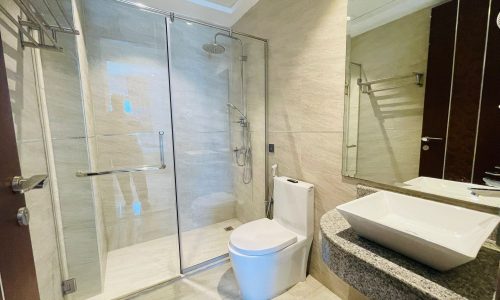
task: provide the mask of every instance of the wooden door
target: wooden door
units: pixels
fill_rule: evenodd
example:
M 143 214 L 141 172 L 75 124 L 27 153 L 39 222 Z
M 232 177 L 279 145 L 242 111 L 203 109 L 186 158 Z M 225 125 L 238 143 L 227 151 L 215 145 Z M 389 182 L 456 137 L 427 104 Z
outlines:
M 431 137 L 439 139 L 430 139 L 427 141 L 421 141 L 420 162 L 419 175 L 424 176 L 438 178 L 442 178 L 445 154 L 446 137 L 453 65 L 453 58 L 455 38 L 455 33 L 457 9 L 457 1 L 452 1 L 436 7 L 432 9 L 432 15 L 430 31 L 426 85 L 422 133 L 422 137 Z
M 444 179 L 465 182 L 471 182 L 472 178 L 477 127 L 479 106 L 481 101 L 481 90 L 487 31 L 489 4 L 491 0 L 460 0 L 459 5 L 459 20 L 457 26 L 453 86 L 449 116 L 449 122 Z M 491 53 L 497 56 L 498 53 Z
M 500 11 L 500 1 L 492 1 L 490 10 L 489 31 L 487 45 L 487 51 L 484 72 L 483 86 L 478 128 L 473 181 L 475 183 L 484 184 L 483 177 L 489 177 L 492 179 L 500 181 L 500 175 L 489 175 L 485 172 L 496 174 L 500 174 L 500 169 L 496 168 L 500 166 L 500 65 L 500 29 L 497 25 L 496 19 Z
M 20 164 L 18 154 L 7 79 L 1 36 L 0 37 L 0 135 L 1 139 L 0 146 L 0 265 L 0 271 L 4 294 L 6 300 L 35 300 L 39 298 L 34 261 L 29 230 L 29 226 L 19 226 L 16 216 L 19 208 L 26 207 L 24 195 L 12 193 L 11 184 L 13 176 L 21 175 Z

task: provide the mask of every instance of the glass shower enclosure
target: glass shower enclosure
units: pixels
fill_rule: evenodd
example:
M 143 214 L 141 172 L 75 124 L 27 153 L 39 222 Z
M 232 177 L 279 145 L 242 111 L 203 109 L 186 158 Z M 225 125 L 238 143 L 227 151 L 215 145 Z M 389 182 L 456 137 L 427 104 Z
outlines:
M 79 287 L 73 299 L 109 299 L 130 295 L 140 290 L 166 282 L 192 270 L 227 257 L 227 243 L 231 231 L 241 224 L 264 216 L 264 203 L 266 192 L 266 87 L 267 41 L 180 16 L 113 0 L 94 0 L 76 1 L 72 8 L 69 0 L 64 2 L 83 32 L 80 37 L 63 37 L 64 54 L 43 52 L 42 59 L 51 137 L 53 147 L 57 188 L 54 197 L 58 198 L 64 240 L 61 252 L 65 262 L 64 279 L 75 278 Z

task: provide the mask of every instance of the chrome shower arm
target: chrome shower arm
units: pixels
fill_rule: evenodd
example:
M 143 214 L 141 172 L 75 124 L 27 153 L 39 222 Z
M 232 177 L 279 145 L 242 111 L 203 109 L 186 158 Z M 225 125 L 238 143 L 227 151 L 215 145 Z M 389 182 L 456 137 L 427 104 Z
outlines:
M 238 38 L 231 35 L 220 32 L 219 32 L 215 34 L 214 39 L 214 43 L 217 44 L 217 37 L 220 36 L 226 37 L 231 39 L 236 40 L 240 43 L 241 51 L 241 57 L 244 57 L 243 43 L 241 39 Z

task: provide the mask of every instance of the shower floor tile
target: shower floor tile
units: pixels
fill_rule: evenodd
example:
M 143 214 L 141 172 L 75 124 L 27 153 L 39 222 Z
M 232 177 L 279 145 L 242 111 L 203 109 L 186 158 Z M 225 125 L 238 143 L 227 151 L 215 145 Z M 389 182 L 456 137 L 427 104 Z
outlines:
M 237 219 L 231 219 L 226 221 L 181 233 L 181 241 L 182 247 L 184 268 L 187 268 L 224 254 L 228 252 L 227 245 L 231 232 L 223 229 L 229 227 L 237 228 L 242 223 Z
M 168 280 L 179 275 L 179 265 L 177 235 L 173 235 L 114 250 L 108 253 L 105 278 L 104 291 L 90 300 L 108 300 L 123 296 Z M 231 232 L 223 229 L 229 226 L 235 228 L 242 224 L 236 218 L 181 233 L 181 241 L 184 251 L 184 262 L 186 268 L 227 253 L 227 243 Z

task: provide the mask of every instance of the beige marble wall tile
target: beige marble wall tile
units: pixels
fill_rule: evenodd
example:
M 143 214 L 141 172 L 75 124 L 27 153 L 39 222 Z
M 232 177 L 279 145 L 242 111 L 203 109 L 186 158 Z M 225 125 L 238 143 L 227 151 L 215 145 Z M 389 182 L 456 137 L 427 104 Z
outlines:
M 1 19 L 0 27 L 2 31 L 2 37 L 9 90 L 12 106 L 12 110 L 16 135 L 18 143 L 25 141 L 39 141 L 42 139 L 40 118 L 39 116 L 35 84 L 34 69 L 32 59 L 31 51 L 24 51 L 20 44 L 16 27 L 2 14 Z M 6 8 L 17 16 L 19 9 L 13 3 L 9 3 Z
M 76 49 L 76 40 L 74 35 L 61 35 L 57 38 L 65 51 L 61 53 L 48 51 L 41 51 L 43 74 L 44 72 L 45 93 L 50 96 L 47 99 L 47 106 L 49 113 L 50 128 L 52 137 L 57 139 L 77 137 L 83 137 L 86 135 L 82 96 L 80 87 L 79 64 Z
M 293 177 L 315 184 L 315 230 L 309 273 L 345 300 L 352 295 L 349 286 L 332 273 L 322 261 L 320 245 L 319 220 L 324 213 L 337 205 L 355 198 L 355 185 L 345 181 L 341 175 L 344 98 L 345 52 L 346 38 L 345 24 L 347 7 L 347 0 L 296 1 L 284 0 L 261 0 L 234 26 L 235 30 L 246 32 L 269 39 L 270 52 L 269 71 L 269 142 L 275 144 L 275 154 L 269 154 L 270 165 L 278 162 L 280 175 Z

